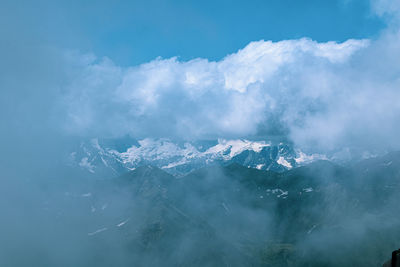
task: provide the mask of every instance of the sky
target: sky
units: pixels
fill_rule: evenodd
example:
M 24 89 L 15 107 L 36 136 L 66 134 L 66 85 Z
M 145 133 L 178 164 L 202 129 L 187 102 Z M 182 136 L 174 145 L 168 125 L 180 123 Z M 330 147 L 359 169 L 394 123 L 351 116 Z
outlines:
M 55 144 L 63 143 L 66 137 L 117 137 L 129 135 L 136 138 L 161 137 L 190 140 L 197 139 L 232 138 L 267 139 L 275 135 L 291 141 L 300 147 L 309 147 L 319 150 L 332 150 L 345 147 L 400 149 L 398 139 L 400 111 L 399 75 L 400 69 L 399 2 L 394 0 L 272 1 L 115 1 L 111 4 L 107 1 L 2 1 L 0 11 L 0 67 L 1 109 L 0 118 L 5 130 L 2 135 L 3 147 L 16 155 L 21 148 L 33 157 L 38 149 L 57 150 Z
M 188 60 L 199 57 L 211 60 L 219 60 L 245 46 L 251 41 L 266 40 L 276 41 L 306 37 L 322 42 L 329 41 L 344 41 L 351 38 L 374 38 L 386 24 L 372 12 L 369 1 L 363 0 L 330 0 L 326 1 L 314 0 L 273 0 L 263 1 L 259 0 L 245 1 L 180 1 L 150 0 L 148 1 L 66 1 L 3 1 L 3 15 L 7 21 L 2 27 L 10 31 L 18 30 L 11 35 L 23 35 L 30 40 L 65 48 L 78 50 L 85 53 L 93 53 L 100 57 L 107 56 L 119 65 L 128 66 L 147 62 L 157 57 L 168 58 L 177 56 L 182 60 Z

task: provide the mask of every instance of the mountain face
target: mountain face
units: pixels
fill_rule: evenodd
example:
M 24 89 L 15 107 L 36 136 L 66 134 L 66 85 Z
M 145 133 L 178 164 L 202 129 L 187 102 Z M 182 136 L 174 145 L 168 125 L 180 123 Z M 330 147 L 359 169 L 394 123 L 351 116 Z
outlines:
M 390 255 L 391 251 L 399 246 L 400 234 L 400 193 L 400 154 L 393 152 L 385 155 L 340 165 L 328 160 L 317 160 L 324 157 L 320 155 L 307 155 L 287 144 L 276 144 L 243 140 L 226 140 L 187 142 L 180 143 L 165 139 L 123 140 L 103 140 L 94 139 L 81 143 L 70 156 L 70 163 L 93 175 L 104 174 L 106 179 L 88 179 L 84 189 L 81 182 L 69 189 L 64 186 L 58 190 L 63 199 L 57 202 L 57 197 L 45 205 L 46 213 L 57 214 L 58 225 L 65 227 L 62 221 L 74 226 L 71 236 L 83 243 L 90 254 L 85 256 L 88 266 L 246 266 L 380 266 Z
M 148 165 L 152 165 L 164 170 L 169 173 L 176 175 L 182 175 L 205 166 L 214 164 L 223 165 L 228 165 L 232 163 L 237 163 L 246 167 L 281 172 L 313 161 L 319 159 L 324 159 L 324 155 L 307 155 L 298 150 L 294 149 L 291 145 L 282 143 L 274 144 L 263 141 L 235 140 L 227 140 L 221 139 L 213 141 L 180 142 L 176 142 L 166 139 L 145 139 L 137 141 L 127 138 L 122 140 L 106 140 L 92 139 L 82 143 L 70 154 L 69 159 L 70 164 L 80 167 L 93 174 L 99 173 L 113 175 L 118 175 L 141 166 Z
M 328 161 L 316 161 L 307 165 L 279 172 L 249 168 L 237 163 L 226 165 L 209 165 L 178 177 L 154 166 L 143 165 L 112 179 L 88 179 L 86 186 L 79 182 L 73 187 L 64 185 L 51 191 L 60 195 L 49 198 L 46 202 L 33 205 L 42 208 L 46 218 L 57 218 L 56 223 L 51 225 L 72 233 L 67 238 L 73 245 L 79 244 L 79 251 L 85 251 L 85 266 L 305 266 L 379 266 L 389 257 L 392 250 L 398 247 L 400 238 L 399 198 L 400 182 L 400 153 L 391 153 L 382 157 L 378 157 L 345 166 L 340 166 Z

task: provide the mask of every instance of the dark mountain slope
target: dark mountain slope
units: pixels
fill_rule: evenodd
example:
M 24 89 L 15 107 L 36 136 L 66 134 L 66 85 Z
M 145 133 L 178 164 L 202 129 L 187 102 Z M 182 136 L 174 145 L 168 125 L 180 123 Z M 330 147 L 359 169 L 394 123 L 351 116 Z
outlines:
M 85 179 L 83 184 L 76 179 L 41 183 L 48 194 L 44 195 L 31 205 L 32 209 L 40 209 L 40 222 L 48 226 L 45 231 L 52 231 L 56 245 L 68 249 L 74 256 L 66 262 L 76 266 L 378 266 L 389 257 L 392 250 L 400 246 L 400 212 L 399 208 L 400 162 L 399 153 L 392 153 L 380 158 L 375 158 L 344 167 L 325 161 L 315 162 L 306 166 L 279 173 L 248 168 L 235 163 L 225 166 L 209 166 L 195 171 L 185 176 L 177 178 L 154 166 L 143 166 L 114 179 L 95 180 Z M 20 260 L 17 256 L 14 261 L 10 260 L 1 263 L 11 266 Z M 46 257 L 47 265 L 57 266 L 57 262 Z M 30 251 L 28 244 L 20 244 L 21 249 Z M 26 254 L 28 258 L 37 258 Z

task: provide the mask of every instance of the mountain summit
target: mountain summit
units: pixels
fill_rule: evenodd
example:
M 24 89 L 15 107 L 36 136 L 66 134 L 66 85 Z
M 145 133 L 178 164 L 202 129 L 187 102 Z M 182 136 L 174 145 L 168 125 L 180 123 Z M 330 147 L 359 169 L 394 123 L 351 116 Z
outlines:
M 79 146 L 76 150 L 70 153 L 70 161 L 73 165 L 77 165 L 89 172 L 94 174 L 99 173 L 111 173 L 117 175 L 144 165 L 152 165 L 164 170 L 169 173 L 175 175 L 182 175 L 211 164 L 226 165 L 233 163 L 237 163 L 246 167 L 280 172 L 294 168 L 317 159 L 324 159 L 325 157 L 321 155 L 307 155 L 298 150 L 294 149 L 290 144 L 282 143 L 274 144 L 270 142 L 262 141 L 252 141 L 244 139 L 231 140 L 221 139 L 209 141 L 181 142 L 177 142 L 167 139 L 153 139 L 147 138 L 139 141 L 133 140 L 129 141 L 125 140 L 101 140 L 97 138 L 81 142 Z

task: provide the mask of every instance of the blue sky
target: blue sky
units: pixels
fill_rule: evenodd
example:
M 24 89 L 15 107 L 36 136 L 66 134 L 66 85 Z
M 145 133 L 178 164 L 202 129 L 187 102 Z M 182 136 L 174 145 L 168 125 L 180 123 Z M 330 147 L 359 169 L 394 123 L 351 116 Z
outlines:
M 51 1 L 27 2 L 23 6 L 16 3 L 8 4 L 18 18 L 15 24 L 19 24 L 43 41 L 70 49 L 75 49 L 85 52 L 91 52 L 99 56 L 107 56 L 120 65 L 133 65 L 149 61 L 159 56 L 166 58 L 178 56 L 183 60 L 199 57 L 217 60 L 246 46 L 249 42 L 263 39 L 275 41 L 308 37 L 320 42 L 329 41 L 344 41 L 350 38 L 374 38 L 385 25 L 383 21 L 371 12 L 369 0 L 271 0 L 231 1 L 224 0 L 182 1 L 149 0 L 147 1 Z
M 374 36 L 382 26 L 381 21 L 370 13 L 368 1 L 350 1 L 346 3 L 342 0 L 297 0 L 215 1 L 151 1 L 139 3 L 118 2 L 118 4 L 110 5 L 104 3 L 96 4 L 95 11 L 88 14 L 87 8 L 73 7 L 83 13 L 81 17 L 83 28 L 83 35 L 87 36 L 89 44 L 97 54 L 106 55 L 123 64 L 130 64 L 139 62 L 148 61 L 158 56 L 165 57 L 179 56 L 184 60 L 196 57 L 202 57 L 210 59 L 219 59 L 242 48 L 250 42 L 262 39 L 274 41 L 304 37 L 309 37 L 318 41 L 327 41 L 331 40 L 342 41 L 351 38 L 362 38 Z

